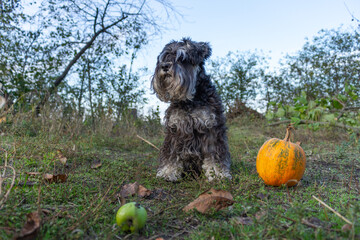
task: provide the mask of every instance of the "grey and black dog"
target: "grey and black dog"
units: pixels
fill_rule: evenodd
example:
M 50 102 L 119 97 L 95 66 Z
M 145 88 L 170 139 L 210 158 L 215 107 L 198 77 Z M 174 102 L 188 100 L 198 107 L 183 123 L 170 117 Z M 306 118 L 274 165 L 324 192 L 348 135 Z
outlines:
M 187 173 L 194 173 L 197 175 L 203 172 L 210 182 L 215 178 L 221 178 L 225 177 L 231 179 L 230 170 L 230 166 L 231 162 L 226 133 L 225 119 L 222 103 L 213 84 L 211 83 L 210 76 L 206 74 L 204 67 L 205 60 L 209 58 L 211 54 L 211 49 L 208 43 L 204 42 L 194 42 L 187 37 L 178 42 L 174 41 L 168 43 L 158 57 L 154 75 L 153 75 L 151 84 L 154 91 L 159 99 L 165 102 L 170 102 L 170 107 L 166 110 L 165 119 L 165 139 L 160 151 L 160 165 L 157 173 L 157 177 L 162 177 L 169 181 L 176 181 Z

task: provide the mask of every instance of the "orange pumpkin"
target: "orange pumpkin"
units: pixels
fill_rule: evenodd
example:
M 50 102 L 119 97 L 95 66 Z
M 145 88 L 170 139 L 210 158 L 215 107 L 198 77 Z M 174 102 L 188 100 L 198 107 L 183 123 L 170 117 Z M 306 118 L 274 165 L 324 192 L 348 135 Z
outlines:
M 258 152 L 256 163 L 256 168 L 258 173 L 260 177 L 264 180 L 265 184 L 275 186 L 279 186 L 283 184 L 287 184 L 287 186 L 292 186 L 296 185 L 303 175 L 305 170 L 306 163 L 306 159 L 305 154 L 299 143 L 295 144 L 290 141 L 291 132 L 294 128 L 290 125 L 286 128 L 286 135 L 284 140 L 273 138 L 265 142 Z

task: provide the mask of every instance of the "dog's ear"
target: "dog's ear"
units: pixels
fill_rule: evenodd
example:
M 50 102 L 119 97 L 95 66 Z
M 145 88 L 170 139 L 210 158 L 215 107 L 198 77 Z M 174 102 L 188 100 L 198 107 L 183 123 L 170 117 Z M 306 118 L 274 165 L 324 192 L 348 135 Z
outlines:
M 178 54 L 179 56 L 183 56 L 183 59 L 187 58 L 187 59 L 195 64 L 199 64 L 203 62 L 208 59 L 211 55 L 212 50 L 208 42 L 197 42 L 193 41 L 189 38 L 184 38 L 182 39 L 183 43 L 183 48 L 185 52 L 179 52 Z M 186 56 L 185 58 L 185 53 L 186 51 Z
M 211 55 L 212 54 L 212 50 L 209 44 L 210 43 L 204 42 L 199 42 L 198 45 L 198 50 L 200 54 L 203 58 L 204 61 L 208 59 Z

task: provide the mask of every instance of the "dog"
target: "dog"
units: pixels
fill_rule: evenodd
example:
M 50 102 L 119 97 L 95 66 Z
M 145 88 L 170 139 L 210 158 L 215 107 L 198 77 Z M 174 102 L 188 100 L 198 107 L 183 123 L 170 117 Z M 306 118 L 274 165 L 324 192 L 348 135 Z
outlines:
M 160 151 L 159 157 L 160 165 L 157 171 L 157 176 L 173 182 L 178 180 L 188 174 L 199 176 L 203 172 L 210 182 L 216 178 L 227 178 L 231 179 L 230 169 L 231 161 L 227 137 L 226 133 L 227 129 L 225 125 L 226 121 L 222 102 L 214 86 L 211 81 L 210 76 L 206 74 L 204 66 L 205 61 L 211 56 L 212 51 L 209 43 L 192 41 L 190 38 L 184 38 L 180 41 L 172 41 L 166 45 L 158 57 L 154 75 L 151 80 L 151 87 L 158 98 L 162 101 L 170 104 L 165 113 L 165 139 Z

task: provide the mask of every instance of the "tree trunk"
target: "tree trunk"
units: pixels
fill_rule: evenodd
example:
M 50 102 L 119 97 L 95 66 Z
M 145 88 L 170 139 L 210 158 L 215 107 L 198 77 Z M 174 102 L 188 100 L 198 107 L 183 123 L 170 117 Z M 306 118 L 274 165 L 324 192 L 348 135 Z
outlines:
M 94 118 L 95 120 L 94 113 L 94 112 L 92 100 L 92 90 L 91 83 L 92 85 L 91 79 L 90 68 L 90 64 L 91 63 L 87 62 L 87 66 L 88 82 L 89 99 L 91 114 L 91 119 L 93 130 L 95 130 L 95 126 L 94 122 L 95 124 Z
M 84 65 L 83 71 L 83 75 L 81 77 L 81 83 L 79 97 L 78 102 L 78 106 L 79 116 L 82 117 L 84 113 L 83 109 L 82 111 L 81 103 L 83 96 L 84 90 L 85 74 L 86 68 Z

